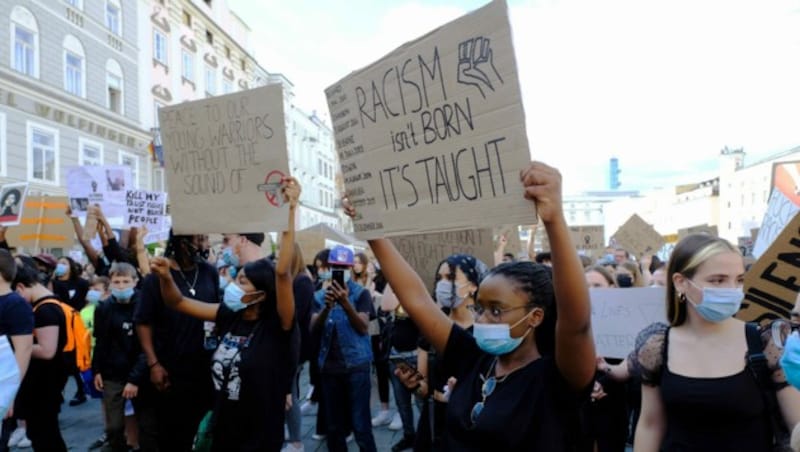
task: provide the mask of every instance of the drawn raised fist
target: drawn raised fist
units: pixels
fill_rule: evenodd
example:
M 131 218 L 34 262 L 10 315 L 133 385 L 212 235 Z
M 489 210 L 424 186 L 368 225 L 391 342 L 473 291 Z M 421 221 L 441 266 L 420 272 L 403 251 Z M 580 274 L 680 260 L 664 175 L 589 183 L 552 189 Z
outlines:
M 459 57 L 458 64 L 458 82 L 462 84 L 475 86 L 479 91 L 483 98 L 487 98 L 483 87 L 495 92 L 495 85 L 493 84 L 491 74 L 493 74 L 500 83 L 504 84 L 503 80 L 496 68 L 493 61 L 493 52 L 491 48 L 491 42 L 489 38 L 479 37 L 475 37 L 460 43 L 458 53 Z

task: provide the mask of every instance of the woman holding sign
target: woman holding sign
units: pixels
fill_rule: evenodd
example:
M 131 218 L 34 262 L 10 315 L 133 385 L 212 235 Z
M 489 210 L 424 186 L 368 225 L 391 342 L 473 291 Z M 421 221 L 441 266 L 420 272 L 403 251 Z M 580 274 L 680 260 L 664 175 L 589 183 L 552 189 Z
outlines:
M 211 423 L 213 451 L 279 451 L 283 445 L 285 412 L 292 399 L 287 397 L 296 368 L 299 354 L 299 332 L 295 318 L 295 307 L 291 264 L 293 259 L 295 214 L 301 188 L 294 178 L 288 178 L 283 182 L 282 193 L 289 206 L 289 219 L 287 229 L 282 236 L 280 257 L 275 268 L 266 258 L 247 263 L 238 273 L 235 282 L 226 286 L 222 304 L 203 303 L 183 296 L 172 278 L 167 259 L 157 257 L 151 262 L 152 271 L 159 277 L 162 296 L 166 304 L 177 311 L 205 321 L 215 321 L 221 339 L 212 359 L 212 374 L 216 391 L 216 397 Z
M 590 301 L 581 263 L 575 250 L 562 210 L 560 173 L 555 169 L 535 161 L 520 172 L 526 198 L 536 202 L 539 215 L 547 231 L 552 251 L 552 272 L 543 266 L 526 262 L 508 263 L 491 270 L 478 287 L 474 310 L 476 318 L 473 335 L 468 334 L 443 313 L 432 299 L 422 281 L 389 240 L 383 239 L 371 240 L 370 245 L 389 283 L 396 291 L 400 303 L 442 359 L 446 373 L 458 380 L 451 393 L 447 407 L 445 441 L 448 450 L 519 450 L 564 451 L 571 448 L 576 435 L 570 428 L 577 420 L 578 406 L 588 399 L 594 377 L 595 355 L 590 322 Z M 346 202 L 348 214 L 354 216 L 356 211 Z M 557 299 L 558 317 L 554 321 Z
M 800 393 L 788 385 L 783 371 L 777 363 L 780 354 L 769 332 L 762 334 L 755 324 L 747 324 L 733 317 L 738 311 L 743 300 L 744 265 L 740 252 L 724 239 L 699 234 L 687 236 L 676 245 L 668 263 L 666 303 L 669 326 L 659 323 L 645 329 L 637 339 L 635 353 L 629 358 L 642 379 L 642 410 L 637 427 L 634 448 L 635 452 L 668 451 L 737 451 L 760 452 L 772 451 L 782 426 L 773 420 L 772 405 L 777 405 L 789 430 L 800 421 Z

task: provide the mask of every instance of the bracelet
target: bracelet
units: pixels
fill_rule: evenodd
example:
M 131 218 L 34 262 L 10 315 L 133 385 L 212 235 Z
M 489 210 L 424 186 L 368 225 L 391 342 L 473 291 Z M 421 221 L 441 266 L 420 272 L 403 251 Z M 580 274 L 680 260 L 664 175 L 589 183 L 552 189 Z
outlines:
M 153 364 L 149 365 L 148 366 L 149 369 L 151 369 L 157 365 L 161 364 L 158 362 L 160 361 L 155 361 Z

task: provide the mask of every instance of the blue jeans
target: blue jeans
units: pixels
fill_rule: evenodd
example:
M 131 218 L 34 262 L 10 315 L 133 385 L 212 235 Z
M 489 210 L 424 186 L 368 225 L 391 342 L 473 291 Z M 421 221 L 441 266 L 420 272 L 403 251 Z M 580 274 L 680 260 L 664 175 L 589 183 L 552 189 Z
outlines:
M 413 408 L 411 402 L 413 395 L 412 391 L 404 385 L 394 373 L 396 367 L 394 363 L 390 363 L 390 377 L 394 391 L 395 401 L 403 426 L 404 437 L 413 437 L 415 433 L 414 417 Z M 406 361 L 413 365 L 416 365 L 416 357 L 411 358 L 406 358 Z
M 343 374 L 332 374 L 322 373 L 321 378 L 328 427 L 327 444 L 329 452 L 342 452 L 347 451 L 346 438 L 350 426 L 361 452 L 377 452 L 376 446 L 372 431 L 370 406 L 371 384 L 369 369 Z M 351 420 L 348 426 L 347 418 Z
M 299 381 L 300 375 L 303 369 L 303 365 L 301 363 L 298 367 L 292 382 L 292 407 L 286 412 L 286 422 L 289 432 L 288 442 L 291 443 L 302 442 L 301 432 L 302 418 L 299 403 Z

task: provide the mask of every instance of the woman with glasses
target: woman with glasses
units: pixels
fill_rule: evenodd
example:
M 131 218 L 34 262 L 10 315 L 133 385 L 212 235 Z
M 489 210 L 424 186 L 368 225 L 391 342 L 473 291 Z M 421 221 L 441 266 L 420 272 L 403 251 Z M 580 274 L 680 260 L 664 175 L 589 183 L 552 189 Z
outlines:
M 590 323 L 590 303 L 582 266 L 574 247 L 563 215 L 561 196 L 561 176 L 556 169 L 534 161 L 520 173 L 526 197 L 535 202 L 538 213 L 548 233 L 552 255 L 552 270 L 529 262 L 508 263 L 495 268 L 481 281 L 476 295 L 474 337 L 457 326 L 432 300 L 424 284 L 388 239 L 371 240 L 370 245 L 401 304 L 442 359 L 447 374 L 458 380 L 450 394 L 446 417 L 445 447 L 450 450 L 519 450 L 560 451 L 571 450 L 576 434 L 569 427 L 578 415 L 578 406 L 588 398 L 595 371 L 595 355 Z M 345 201 L 348 214 L 354 216 L 356 211 Z M 555 319 L 556 298 L 558 302 L 558 320 Z
M 800 420 L 800 393 L 789 387 L 777 362 L 780 355 L 768 331 L 764 332 L 733 317 L 740 308 L 744 295 L 742 288 L 745 271 L 741 254 L 726 240 L 707 235 L 690 235 L 677 244 L 669 260 L 666 301 L 669 326 L 659 323 L 640 333 L 635 353 L 629 358 L 642 378 L 642 405 L 634 446 L 635 452 L 666 451 L 737 451 L 760 452 L 772 451 L 779 424 L 772 421 L 771 400 L 775 400 L 787 426 L 792 427 Z M 763 367 L 752 364 L 761 355 Z M 759 350 L 752 351 L 754 341 Z

